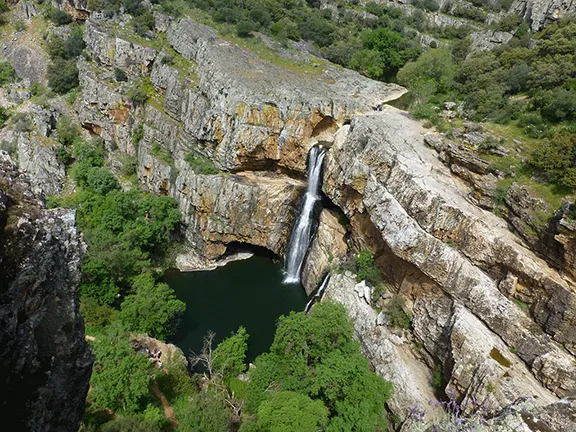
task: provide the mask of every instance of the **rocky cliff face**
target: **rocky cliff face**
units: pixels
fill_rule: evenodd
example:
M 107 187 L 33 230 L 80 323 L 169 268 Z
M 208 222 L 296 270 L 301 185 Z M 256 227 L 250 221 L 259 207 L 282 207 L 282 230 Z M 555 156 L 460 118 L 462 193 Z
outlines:
M 407 300 L 407 311 L 412 315 L 414 335 L 423 348 L 422 359 L 430 366 L 440 363 L 449 388 L 465 399 L 473 395 L 477 400 L 485 400 L 496 411 L 513 402 L 519 394 L 532 395 L 543 403 L 571 394 L 576 390 L 575 343 L 573 329 L 575 316 L 574 285 L 547 266 L 510 233 L 499 218 L 474 206 L 466 198 L 469 192 L 424 145 L 423 130 L 403 112 L 387 107 L 382 112 L 356 118 L 338 132 L 326 167 L 324 189 L 327 195 L 342 208 L 351 221 L 353 243 L 371 249 L 392 283 Z M 372 352 L 377 353 L 380 345 L 375 343 Z
M 3 392 L 0 410 L 12 429 L 35 431 L 77 431 L 82 416 L 92 365 L 92 357 L 84 338 L 84 325 L 79 313 L 76 292 L 80 276 L 79 267 L 82 251 L 82 243 L 76 230 L 74 211 L 61 209 L 46 210 L 34 193 L 32 185 L 26 177 L 19 173 L 7 154 L 0 150 L 0 327 L 0 374 Z
M 171 194 L 178 200 L 187 228 L 186 237 L 203 256 L 213 258 L 223 253 L 230 242 L 239 242 L 263 246 L 279 254 L 283 253 L 303 182 L 297 181 L 304 176 L 307 151 L 317 142 L 330 143 L 339 127 L 356 115 L 373 110 L 387 101 L 403 94 L 405 90 L 397 85 L 374 82 L 353 72 L 319 64 L 306 73 L 278 66 L 218 37 L 214 31 L 189 19 L 172 21 L 157 14 L 157 28 L 166 30 L 167 45 L 160 49 L 133 42 L 119 36 L 108 21 L 93 19 L 86 21 L 85 40 L 94 62 L 80 64 L 82 93 L 74 107 L 85 127 L 104 138 L 110 147 L 138 157 L 138 176 L 153 192 Z M 149 79 L 152 88 L 151 101 L 143 107 L 133 104 L 126 95 L 127 85 L 118 86 L 111 78 L 115 67 L 124 69 L 130 77 Z M 216 168 L 227 173 L 208 175 L 194 172 L 185 159 L 189 154 L 210 160 Z M 144 135 L 136 148 L 132 140 L 132 133 L 140 124 Z
M 537 31 L 542 29 L 547 25 L 565 16 L 576 12 L 576 1 L 572 0 L 515 0 L 509 10 L 512 13 L 517 13 L 529 22 L 533 31 Z

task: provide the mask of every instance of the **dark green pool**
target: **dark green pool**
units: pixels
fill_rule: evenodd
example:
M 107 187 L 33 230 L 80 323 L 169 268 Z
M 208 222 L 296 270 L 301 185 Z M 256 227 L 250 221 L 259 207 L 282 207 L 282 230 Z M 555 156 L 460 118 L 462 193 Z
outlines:
M 247 361 L 253 361 L 255 357 L 269 349 L 274 337 L 276 322 L 279 317 L 292 311 L 303 311 L 307 300 L 302 286 L 294 284 L 286 285 L 282 283 L 283 277 L 280 264 L 273 262 L 269 257 L 255 256 L 247 260 L 235 261 L 211 271 L 193 272 L 180 272 L 176 270 L 167 271 L 162 281 L 168 283 L 175 291 L 178 298 L 186 303 L 187 307 L 185 315 L 176 333 L 169 340 L 182 349 L 187 356 L 191 350 L 197 353 L 201 351 L 203 339 L 209 329 L 216 332 L 216 344 L 237 330 L 240 325 L 244 326 L 250 335 L 247 357 Z

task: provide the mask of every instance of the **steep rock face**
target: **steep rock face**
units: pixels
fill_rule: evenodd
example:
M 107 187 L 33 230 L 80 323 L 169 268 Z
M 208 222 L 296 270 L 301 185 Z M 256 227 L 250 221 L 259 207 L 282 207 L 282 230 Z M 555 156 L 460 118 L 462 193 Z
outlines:
M 518 14 L 529 22 L 533 31 L 537 31 L 542 29 L 547 25 L 569 14 L 576 12 L 576 1 L 572 0 L 515 0 L 508 11 Z
M 86 39 L 88 48 L 97 63 L 105 66 L 122 68 L 132 75 L 150 75 L 151 82 L 162 97 L 161 105 L 167 114 L 182 125 L 182 134 L 186 137 L 188 146 L 211 158 L 219 168 L 231 171 L 280 168 L 304 172 L 307 150 L 319 140 L 330 139 L 338 125 L 358 114 L 372 110 L 383 103 L 401 95 L 406 90 L 396 85 L 379 83 L 365 78 L 354 72 L 327 65 L 317 74 L 307 74 L 276 66 L 248 51 L 218 38 L 215 31 L 190 19 L 177 20 L 168 27 L 166 37 L 171 46 L 186 59 L 179 69 L 162 60 L 167 55 L 110 35 L 105 22 L 91 19 L 86 22 Z M 76 107 L 81 117 L 89 110 L 91 101 Z M 86 69 L 81 78 L 91 74 Z M 111 126 L 98 124 L 105 129 Z
M 320 284 L 323 276 L 330 268 L 331 263 L 334 258 L 346 254 L 348 248 L 346 241 L 346 228 L 340 224 L 337 213 L 327 209 L 323 209 L 320 215 L 318 230 L 309 248 L 307 256 L 302 269 L 302 283 L 309 296 Z
M 397 85 L 374 82 L 354 72 L 327 66 L 316 75 L 279 67 L 219 38 L 213 30 L 188 19 L 172 22 L 156 13 L 157 21 L 167 28 L 166 39 L 180 55 L 150 48 L 113 35 L 105 21 L 91 18 L 85 24 L 85 40 L 95 63 L 79 62 L 82 95 L 76 100 L 75 109 L 84 127 L 105 139 L 110 150 L 138 156 L 138 176 L 151 191 L 173 195 L 179 202 L 187 228 L 186 236 L 199 252 L 212 259 L 224 252 L 230 242 L 244 242 L 266 247 L 277 253 L 283 253 L 302 183 L 289 178 L 285 174 L 300 178 L 304 176 L 307 150 L 315 143 L 332 141 L 336 131 L 343 122 L 360 113 L 374 110 L 383 103 L 401 95 L 405 90 Z M 150 102 L 142 106 L 135 105 L 126 95 L 129 84 L 112 83 L 114 67 L 122 68 L 132 77 L 148 77 L 153 87 Z M 183 159 L 190 154 L 210 160 L 218 169 L 239 174 L 197 175 Z M 137 147 L 131 139 L 136 127 L 142 127 L 142 138 Z
M 16 430 L 49 431 L 77 431 L 82 414 L 92 366 L 92 357 L 84 338 L 84 325 L 78 309 L 76 290 L 80 276 L 79 267 L 82 251 L 82 244 L 76 230 L 74 211 L 62 209 L 45 210 L 32 192 L 30 182 L 20 174 L 5 152 L 0 152 L 0 265 L 1 300 L 0 305 L 0 371 L 3 392 L 1 408 L 4 417 L 20 424 L 10 426 Z
M 463 396 L 472 390 L 478 394 L 488 393 L 488 382 L 457 376 L 457 358 L 464 355 L 453 352 L 450 359 L 442 359 L 442 350 L 457 341 L 455 329 L 475 320 L 482 323 L 495 342 L 501 339 L 510 352 L 505 357 L 512 363 L 524 363 L 543 386 L 560 397 L 576 391 L 576 367 L 572 353 L 576 351 L 574 324 L 576 318 L 573 283 L 563 279 L 530 251 L 521 245 L 498 218 L 473 206 L 465 199 L 469 192 L 424 145 L 421 127 L 404 113 L 391 107 L 386 107 L 383 112 L 356 118 L 338 132 L 325 171 L 324 191 L 351 219 L 353 242 L 361 243 L 376 252 L 377 260 L 410 300 L 416 328 L 420 319 L 427 319 L 421 302 L 431 301 L 430 288 L 439 299 L 446 295 L 449 300 L 441 313 L 433 305 L 429 309 L 436 317 L 421 324 L 421 338 L 428 352 L 441 360 L 452 387 Z M 428 289 L 426 285 L 409 283 L 405 290 L 402 285 L 419 274 L 424 276 L 432 283 Z M 514 299 L 519 297 L 531 303 L 529 316 Z M 514 392 L 508 390 L 498 397 L 498 405 L 503 406 Z M 527 394 L 532 387 L 517 381 Z M 475 336 L 468 331 L 462 332 L 472 342 Z M 487 353 L 483 352 L 471 364 L 476 364 Z M 492 344 L 500 353 L 505 348 Z

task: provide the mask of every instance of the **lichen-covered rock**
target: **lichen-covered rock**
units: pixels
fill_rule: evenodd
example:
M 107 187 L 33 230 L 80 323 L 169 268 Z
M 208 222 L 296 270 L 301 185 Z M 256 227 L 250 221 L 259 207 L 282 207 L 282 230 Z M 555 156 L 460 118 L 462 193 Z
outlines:
M 470 37 L 472 42 L 470 48 L 470 53 L 477 52 L 475 51 L 491 50 L 499 46 L 507 44 L 513 38 L 513 34 L 508 32 L 493 30 L 485 30 L 483 31 L 471 33 Z
M 84 325 L 79 312 L 76 291 L 80 278 L 79 266 L 83 247 L 75 226 L 75 211 L 62 209 L 46 210 L 34 195 L 27 179 L 19 173 L 5 152 L 0 152 L 0 284 L 2 296 L 0 302 L 0 379 L 2 383 L 1 411 L 4 418 L 10 418 L 12 430 L 49 431 L 77 431 L 83 411 L 92 365 L 92 357 L 84 338 Z
M 529 22 L 532 30 L 537 31 L 565 16 L 570 14 L 576 12 L 576 1 L 572 0 L 515 0 L 512 4 L 509 10 L 512 13 L 516 13 Z
M 572 330 L 576 322 L 576 298 L 573 284 L 563 279 L 543 261 L 521 245 L 497 217 L 476 207 L 466 200 L 469 190 L 462 186 L 424 145 L 421 126 L 402 112 L 387 106 L 382 112 L 355 118 L 349 126 L 344 126 L 337 134 L 326 168 L 323 189 L 328 196 L 342 208 L 351 221 L 353 240 L 359 238 L 378 255 L 392 256 L 387 265 L 386 260 L 377 261 L 395 280 L 396 286 L 401 286 L 407 272 L 420 272 L 436 284 L 446 294 L 462 304 L 526 363 L 540 383 L 559 396 L 564 396 L 576 390 L 576 364 L 573 357 L 564 348 L 576 353 L 576 335 Z M 501 292 L 497 283 L 509 273 L 517 277 L 518 282 L 512 292 Z M 514 300 L 516 291 L 529 296 L 530 316 Z M 423 295 L 414 289 L 412 301 Z M 408 269 L 402 274 L 402 266 Z

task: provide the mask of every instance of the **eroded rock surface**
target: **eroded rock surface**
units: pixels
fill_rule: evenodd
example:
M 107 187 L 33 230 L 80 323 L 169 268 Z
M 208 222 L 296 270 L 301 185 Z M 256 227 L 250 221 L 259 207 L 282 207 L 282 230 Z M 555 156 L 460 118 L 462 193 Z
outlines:
M 460 395 L 465 396 L 469 390 L 482 395 L 480 388 L 488 384 L 464 378 L 467 367 L 479 368 L 485 361 L 487 347 L 477 354 L 453 352 L 450 359 L 443 360 L 440 354 L 447 347 L 464 345 L 455 337 L 475 338 L 470 329 L 483 327 L 497 341 L 502 340 L 505 345 L 494 346 L 500 352 L 507 350 L 515 363 L 528 365 L 525 373 L 534 374 L 528 381 L 516 380 L 511 389 L 496 395 L 500 408 L 510 401 L 516 385 L 529 395 L 537 379 L 544 395 L 564 397 L 576 391 L 575 336 L 573 330 L 575 317 L 574 286 L 526 248 L 507 229 L 501 220 L 471 204 L 467 199 L 470 190 L 451 175 L 448 169 L 424 146 L 423 129 L 405 113 L 388 106 L 382 112 L 356 118 L 338 132 L 326 168 L 323 191 L 342 208 L 351 221 L 353 241 L 369 248 L 377 254 L 377 260 L 406 297 L 417 328 L 418 320 L 426 316 L 418 304 L 429 299 L 431 290 L 440 298 L 445 294 L 450 301 L 434 319 L 428 319 L 422 326 L 427 329 L 419 335 L 427 350 L 442 361 L 446 375 Z M 458 356 L 472 364 L 458 368 Z M 429 280 L 426 284 L 410 282 L 423 278 Z M 518 298 L 529 303 L 529 314 L 524 305 Z M 501 375 L 504 371 L 493 364 Z M 478 324 L 470 327 L 474 319 Z
M 2 383 L 2 400 L 0 409 L 5 419 L 10 419 L 12 430 L 51 431 L 77 431 L 83 411 L 93 360 L 88 346 L 84 340 L 84 324 L 79 312 L 76 291 L 80 278 L 79 268 L 83 247 L 75 226 L 75 215 L 73 210 L 60 209 L 46 210 L 34 194 L 27 178 L 19 173 L 6 153 L 0 151 L 0 278 L 1 295 L 0 308 L 0 375 Z
M 576 12 L 576 1 L 572 0 L 515 0 L 509 10 L 510 12 L 518 14 L 529 22 L 533 31 L 537 31 L 542 29 L 547 25 L 569 14 Z

